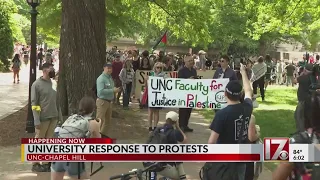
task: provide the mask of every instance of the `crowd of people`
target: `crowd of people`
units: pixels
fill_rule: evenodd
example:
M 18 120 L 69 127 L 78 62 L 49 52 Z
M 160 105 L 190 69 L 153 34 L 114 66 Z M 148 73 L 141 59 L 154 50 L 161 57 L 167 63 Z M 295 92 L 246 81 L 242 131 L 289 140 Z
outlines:
M 291 63 L 284 65 L 282 61 L 273 62 L 271 56 L 259 57 L 256 61 L 250 60 L 243 60 L 238 71 L 232 68 L 230 56 L 223 55 L 218 59 L 219 63 L 212 77 L 213 79 L 226 78 L 230 80 L 225 89 L 225 95 L 228 106 L 220 110 L 216 110 L 215 116 L 210 126 L 211 133 L 208 139 L 208 144 L 229 144 L 256 143 L 260 137 L 260 130 L 256 125 L 255 118 L 252 114 L 259 87 L 261 99 L 265 100 L 265 91 L 267 86 L 271 81 L 272 71 L 276 69 L 275 73 L 281 75 L 285 72 L 285 81 L 279 77 L 277 83 L 290 85 L 299 84 L 297 96 L 299 100 L 295 115 L 297 131 L 318 135 L 319 123 L 314 121 L 320 116 L 316 110 L 320 106 L 317 94 L 319 88 L 311 85 L 316 84 L 312 78 L 315 74 L 315 66 L 307 62 L 303 64 L 298 64 L 299 70 Z M 133 93 L 136 70 L 151 70 L 150 76 L 166 77 L 166 71 L 178 71 L 178 78 L 191 79 L 198 79 L 197 70 L 206 70 L 206 65 L 210 65 L 206 59 L 205 52 L 199 52 L 197 57 L 191 54 L 186 54 L 178 58 L 172 53 L 165 54 L 162 50 L 158 55 L 150 54 L 147 50 L 140 53 L 136 50 L 120 52 L 115 47 L 106 55 L 106 61 L 103 67 L 103 71 L 96 81 L 96 99 L 87 96 L 80 100 L 78 114 L 70 116 L 58 130 L 58 137 L 72 137 L 76 138 L 91 137 L 108 137 L 110 131 L 113 105 L 121 105 L 120 97 L 122 96 L 122 105 L 124 109 L 128 109 L 131 101 L 135 98 Z M 52 88 L 55 72 L 52 60 L 40 64 L 44 75 L 33 83 L 31 90 L 31 98 L 36 138 L 52 138 L 60 115 L 57 106 L 56 97 L 56 89 Z M 156 133 L 159 128 L 164 132 L 171 130 L 167 135 L 168 141 L 173 144 L 188 142 L 185 133 L 194 132 L 189 124 L 192 108 L 180 108 L 178 112 L 171 111 L 167 113 L 164 125 L 159 127 L 158 123 L 160 119 L 159 113 L 163 108 L 153 107 L 148 107 L 148 129 L 150 134 Z M 49 163 L 38 163 L 33 163 L 32 170 L 36 172 L 52 172 L 53 179 L 61 180 L 66 171 L 71 177 L 80 174 L 82 178 L 86 177 L 84 164 L 63 162 Z M 187 179 L 183 167 L 183 163 L 166 163 L 161 170 L 151 172 L 150 179 L 155 178 L 158 173 L 169 179 Z M 230 175 L 236 176 L 240 180 L 254 180 L 254 163 L 224 163 L 223 166 L 235 167 Z M 280 165 L 274 173 L 275 180 L 282 180 L 284 176 L 289 177 L 291 172 L 301 173 L 299 168 L 290 163 Z M 206 171 L 203 175 L 218 178 L 217 173 Z M 40 50 L 38 54 L 39 60 L 44 50 Z M 13 62 L 18 60 L 20 55 L 16 54 Z M 310 86 L 315 90 L 310 94 Z M 19 76 L 15 72 L 15 77 L 19 80 Z M 197 65 L 196 58 L 200 58 Z M 96 108 L 95 117 L 92 116 Z

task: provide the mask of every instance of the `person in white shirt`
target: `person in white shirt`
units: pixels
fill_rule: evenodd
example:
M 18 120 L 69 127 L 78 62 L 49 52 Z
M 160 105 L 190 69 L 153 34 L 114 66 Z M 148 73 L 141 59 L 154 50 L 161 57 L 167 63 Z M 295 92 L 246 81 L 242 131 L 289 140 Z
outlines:
M 283 84 L 283 76 L 284 66 L 283 64 L 279 59 L 276 66 L 276 71 L 277 75 L 276 79 L 276 83 L 280 85 Z

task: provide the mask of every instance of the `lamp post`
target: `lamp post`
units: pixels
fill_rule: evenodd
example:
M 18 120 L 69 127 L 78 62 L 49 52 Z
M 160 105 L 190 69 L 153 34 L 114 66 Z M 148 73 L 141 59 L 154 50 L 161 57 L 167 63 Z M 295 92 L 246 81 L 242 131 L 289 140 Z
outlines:
M 33 83 L 36 79 L 36 68 L 37 48 L 37 33 L 36 29 L 37 17 L 38 13 L 36 9 L 36 7 L 40 4 L 40 0 L 27 0 L 27 2 L 32 8 L 30 12 L 31 16 L 31 48 L 30 63 L 29 82 L 29 88 L 28 107 L 28 113 L 26 125 L 26 131 L 29 133 L 34 133 L 35 131 L 34 126 L 34 122 L 32 110 L 31 99 L 31 87 Z

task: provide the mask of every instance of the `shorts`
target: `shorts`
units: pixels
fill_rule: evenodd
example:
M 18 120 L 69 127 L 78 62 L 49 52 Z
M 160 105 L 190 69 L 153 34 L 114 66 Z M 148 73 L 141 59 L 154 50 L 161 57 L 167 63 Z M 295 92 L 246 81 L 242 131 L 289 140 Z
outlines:
M 77 176 L 83 174 L 85 171 L 85 164 L 83 162 L 77 163 L 79 162 L 55 162 L 51 164 L 51 172 L 56 172 L 58 173 L 67 172 L 69 176 Z M 80 165 L 80 169 L 79 168 Z M 80 172 L 78 171 L 80 170 Z

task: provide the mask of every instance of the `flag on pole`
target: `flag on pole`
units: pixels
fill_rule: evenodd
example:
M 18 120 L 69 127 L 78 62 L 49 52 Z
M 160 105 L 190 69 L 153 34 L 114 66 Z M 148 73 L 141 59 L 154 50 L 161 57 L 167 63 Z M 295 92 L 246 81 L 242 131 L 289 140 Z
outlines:
M 155 50 L 158 46 L 165 47 L 166 47 L 167 43 L 167 31 L 165 31 L 165 33 L 163 35 L 157 42 L 153 47 L 152 49 Z

